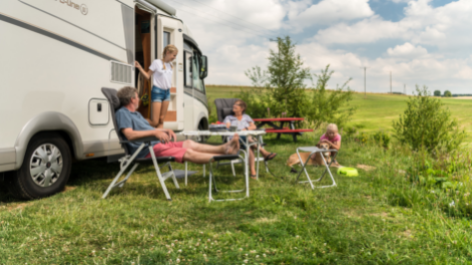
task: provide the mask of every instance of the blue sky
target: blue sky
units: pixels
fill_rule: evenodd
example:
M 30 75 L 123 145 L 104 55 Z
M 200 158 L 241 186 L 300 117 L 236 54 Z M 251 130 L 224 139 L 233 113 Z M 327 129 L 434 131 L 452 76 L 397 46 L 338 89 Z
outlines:
M 308 67 L 315 73 L 329 64 L 336 73 L 329 85 L 334 87 L 351 77 L 350 87 L 354 90 L 363 90 L 363 72 L 360 67 L 367 66 L 367 90 L 374 92 L 386 92 L 390 90 L 389 79 L 390 71 L 393 76 L 393 91 L 402 91 L 405 83 L 410 94 L 416 84 L 428 86 L 432 90 L 450 90 L 454 93 L 472 93 L 472 35 L 469 28 L 472 23 L 472 0 L 296 0 L 167 0 L 169 4 L 177 8 L 177 16 L 182 18 L 205 53 L 209 56 L 210 72 L 206 84 L 221 84 L 250 85 L 249 79 L 244 75 L 244 71 L 256 65 L 263 67 L 267 65 L 268 50 L 276 48 L 269 38 L 290 35 L 297 44 L 297 50 Z

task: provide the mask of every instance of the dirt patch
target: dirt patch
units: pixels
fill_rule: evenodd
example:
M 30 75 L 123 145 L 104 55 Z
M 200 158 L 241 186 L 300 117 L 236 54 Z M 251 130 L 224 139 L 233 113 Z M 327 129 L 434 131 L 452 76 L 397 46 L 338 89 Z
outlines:
M 382 213 L 374 213 L 369 215 L 379 217 L 385 218 L 388 218 L 389 217 L 388 213 L 384 212 L 380 212 Z
M 6 205 L 0 206 L 0 211 L 6 210 L 6 211 L 10 212 L 16 210 L 21 210 L 25 208 L 28 204 L 26 203 L 20 203 L 16 204 Z
M 362 164 L 358 164 L 357 167 L 358 168 L 362 169 L 366 171 L 371 171 L 376 169 L 376 167 Z
M 408 238 L 413 238 L 413 232 L 410 230 L 408 229 L 400 233 L 401 236 Z
M 256 219 L 255 222 L 258 223 L 273 223 L 278 221 L 277 218 L 273 218 L 271 219 L 264 217 L 262 218 Z
M 364 216 L 357 211 L 352 210 L 348 210 L 343 213 L 350 218 L 361 218 Z
M 70 186 L 66 186 L 64 190 L 63 191 L 63 192 L 67 192 L 75 190 L 77 187 Z

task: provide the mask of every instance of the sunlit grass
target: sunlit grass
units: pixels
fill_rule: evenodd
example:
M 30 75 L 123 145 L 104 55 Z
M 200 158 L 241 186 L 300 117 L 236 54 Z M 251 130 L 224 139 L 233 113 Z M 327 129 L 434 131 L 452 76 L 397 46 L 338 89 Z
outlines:
M 386 151 L 372 146 L 361 146 L 353 142 L 346 142 L 338 161 L 345 166 L 355 166 L 359 163 L 376 166 L 377 170 L 366 172 L 361 170 L 358 178 L 347 178 L 334 174 L 339 186 L 335 188 L 311 190 L 307 185 L 293 183 L 295 177 L 284 164 L 297 145 L 310 145 L 315 140 L 306 134 L 296 145 L 287 137 L 279 141 L 267 137 L 268 149 L 279 153 L 277 158 L 269 164 L 273 175 L 262 173 L 259 181 L 251 181 L 251 198 L 242 201 L 208 203 L 208 179 L 202 177 L 202 166 L 191 165 L 191 169 L 199 171 L 197 175 L 191 176 L 188 187 L 180 180 L 182 190 L 176 190 L 171 182 L 166 183 L 174 200 L 167 202 L 150 166 L 141 167 L 124 188 L 113 191 L 105 201 L 100 198 L 118 169 L 118 164 L 106 164 L 104 160 L 87 161 L 74 164 L 72 178 L 69 184 L 70 190 L 46 199 L 26 202 L 13 201 L 4 195 L 0 201 L 0 264 L 243 264 L 461 264 L 470 262 L 471 225 L 469 221 L 451 218 L 443 210 L 424 206 L 428 191 L 413 188 L 397 170 L 406 168 L 411 162 L 402 149 Z M 409 207 L 394 206 L 391 201 L 392 194 L 417 193 Z M 230 178 L 229 185 L 243 185 L 241 178 Z M 219 175 L 231 175 L 227 166 L 217 171 Z M 317 170 L 310 170 L 311 174 L 321 173 Z M 179 163 L 176 168 L 184 168 Z

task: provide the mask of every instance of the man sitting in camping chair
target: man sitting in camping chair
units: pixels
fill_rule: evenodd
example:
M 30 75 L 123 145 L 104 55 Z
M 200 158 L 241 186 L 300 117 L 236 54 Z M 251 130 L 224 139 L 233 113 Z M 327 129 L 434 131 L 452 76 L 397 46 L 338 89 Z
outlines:
M 182 163 L 186 161 L 199 164 L 204 164 L 209 162 L 213 157 L 225 154 L 230 155 L 237 154 L 239 149 L 239 136 L 237 135 L 229 142 L 223 145 L 215 146 L 197 143 L 191 140 L 176 142 L 176 135 L 172 130 L 166 129 L 157 129 L 151 126 L 137 110 L 139 106 L 139 99 L 136 88 L 130 87 L 124 87 L 118 91 L 117 95 L 121 103 L 122 107 L 116 111 L 116 121 L 121 134 L 129 141 L 146 137 L 155 137 L 160 140 L 152 142 L 154 152 L 157 157 L 174 157 L 176 161 Z M 129 142 L 128 145 L 132 154 L 136 151 L 142 143 L 140 142 Z M 150 157 L 151 155 L 147 147 L 139 153 L 138 158 Z

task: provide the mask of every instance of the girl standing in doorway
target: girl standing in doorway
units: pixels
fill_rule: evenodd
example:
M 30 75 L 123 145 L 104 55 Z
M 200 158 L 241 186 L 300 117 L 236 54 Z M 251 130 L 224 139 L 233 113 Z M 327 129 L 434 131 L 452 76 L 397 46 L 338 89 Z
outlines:
M 135 63 L 135 67 L 143 74 L 145 78 L 150 79 L 152 78 L 152 84 L 153 84 L 151 92 L 152 112 L 152 118 L 149 122 L 151 126 L 158 128 L 163 128 L 164 121 L 168 108 L 170 100 L 170 90 L 172 82 L 173 70 L 172 62 L 176 57 L 178 53 L 178 49 L 173 45 L 171 44 L 166 46 L 163 52 L 163 59 L 158 59 L 153 61 L 147 73 L 137 61 Z

